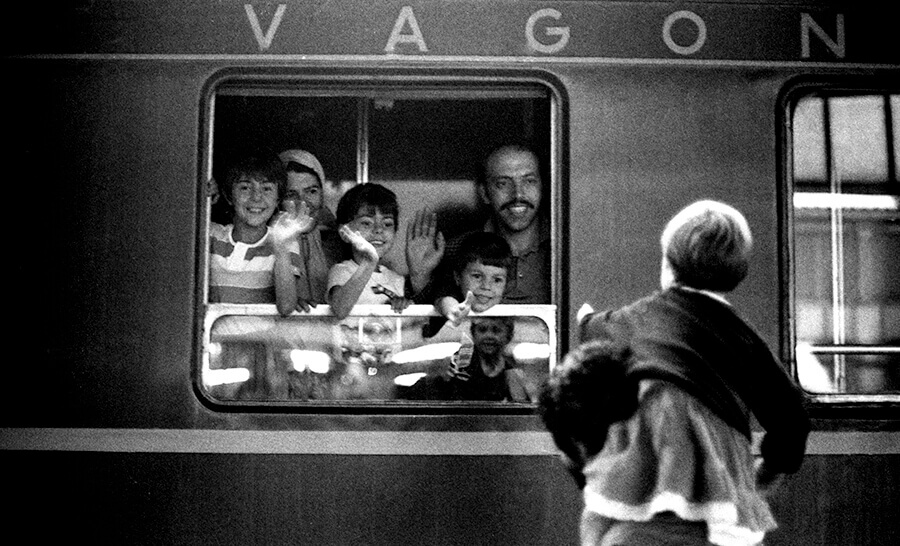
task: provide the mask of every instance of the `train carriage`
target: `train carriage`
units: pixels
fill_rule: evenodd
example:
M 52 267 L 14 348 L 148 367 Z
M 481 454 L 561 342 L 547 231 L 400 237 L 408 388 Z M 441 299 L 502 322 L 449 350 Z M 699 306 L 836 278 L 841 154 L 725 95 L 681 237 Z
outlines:
M 900 57 L 888 8 L 839 2 L 737 0 L 713 2 L 445 0 L 367 2 L 358 0 L 187 1 L 100 0 L 61 6 L 10 6 L 3 41 L 4 160 L 11 181 L 28 182 L 29 197 L 9 204 L 5 217 L 23 243 L 11 245 L 11 297 L 0 446 L 7 473 L 7 522 L 31 521 L 29 540 L 75 539 L 124 544 L 576 544 L 581 499 L 532 403 L 415 398 L 413 387 L 469 344 L 474 321 L 427 338 L 421 328 L 435 313 L 431 305 L 414 305 L 398 314 L 385 305 L 357 306 L 343 323 L 324 305 L 283 317 L 270 305 L 210 302 L 210 229 L 226 212 L 211 190 L 234 158 L 250 150 L 303 148 L 322 160 L 326 206 L 355 184 L 379 183 L 393 189 L 400 201 L 398 241 L 389 263 L 405 274 L 403 235 L 418 210 L 434 210 L 447 237 L 480 227 L 486 219 L 475 187 L 480 161 L 492 147 L 515 140 L 536 150 L 542 166 L 541 220 L 553 251 L 544 264 L 550 295 L 538 303 L 497 305 L 483 315 L 511 323 L 509 352 L 535 386 L 578 340 L 577 316 L 583 305 L 612 309 L 658 286 L 659 234 L 666 219 L 696 198 L 722 199 L 747 214 L 757 243 L 749 277 L 732 298 L 805 390 L 813 425 L 804 466 L 773 497 L 778 528 L 767 545 L 892 545 L 900 535 L 900 227 Z

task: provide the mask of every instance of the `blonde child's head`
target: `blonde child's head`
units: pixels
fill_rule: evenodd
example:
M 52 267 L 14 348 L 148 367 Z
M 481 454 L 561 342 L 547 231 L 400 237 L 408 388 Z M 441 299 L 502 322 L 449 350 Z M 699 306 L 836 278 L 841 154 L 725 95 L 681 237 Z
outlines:
M 674 283 L 697 289 L 724 292 L 733 290 L 747 275 L 753 243 L 748 222 L 740 212 L 727 204 L 710 200 L 700 200 L 686 207 L 676 214 L 667 224 L 661 236 L 661 245 L 663 257 L 661 284 L 666 287 Z

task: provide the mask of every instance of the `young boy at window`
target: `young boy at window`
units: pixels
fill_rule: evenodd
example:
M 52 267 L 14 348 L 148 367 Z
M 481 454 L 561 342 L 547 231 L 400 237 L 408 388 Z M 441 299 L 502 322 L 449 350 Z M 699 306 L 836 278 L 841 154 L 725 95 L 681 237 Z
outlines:
M 454 255 L 450 257 L 453 280 L 444 278 L 443 282 L 452 287 L 451 295 L 438 297 L 434 303 L 436 309 L 442 316 L 429 321 L 422 332 L 425 337 L 430 337 L 437 333 L 447 320 L 455 327 L 471 312 L 483 312 L 502 301 L 507 282 L 507 276 L 513 260 L 511 249 L 505 238 L 497 234 L 489 232 L 473 232 L 463 236 Z
M 296 292 L 291 266 L 291 254 L 296 252 L 296 238 L 300 232 L 311 229 L 311 223 L 302 210 L 278 215 L 271 228 L 268 224 L 274 215 L 285 186 L 285 174 L 278 157 L 250 156 L 238 161 L 225 176 L 222 191 L 223 195 L 232 208 L 231 223 L 226 225 L 214 223 L 210 224 L 210 267 L 209 302 L 253 304 L 258 303 L 276 303 L 280 313 L 289 314 L 296 306 Z
M 397 313 L 408 307 L 410 301 L 403 297 L 405 280 L 404 276 L 390 269 L 382 262 L 394 245 L 399 211 L 396 195 L 384 186 L 372 183 L 355 185 L 341 197 L 337 209 L 340 238 L 351 246 L 353 258 L 334 265 L 328 274 L 328 300 L 334 314 L 339 319 L 346 319 L 355 304 L 382 304 L 389 303 Z
M 342 243 L 337 231 L 337 225 L 334 215 L 324 203 L 323 185 L 325 181 L 324 171 L 321 164 L 315 156 L 307 151 L 299 149 L 289 149 L 278 154 L 287 172 L 286 192 L 282 200 L 282 209 L 288 212 L 299 210 L 301 203 L 305 203 L 313 223 L 313 228 L 299 236 L 299 254 L 294 255 L 295 259 L 294 263 L 298 300 L 298 308 L 308 313 L 310 307 L 327 301 L 327 280 L 330 267 L 342 260 Z

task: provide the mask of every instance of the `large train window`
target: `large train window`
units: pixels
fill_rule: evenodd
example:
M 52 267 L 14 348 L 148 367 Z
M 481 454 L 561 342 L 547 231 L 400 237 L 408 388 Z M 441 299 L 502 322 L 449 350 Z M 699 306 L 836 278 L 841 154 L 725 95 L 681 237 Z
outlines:
M 794 346 L 799 381 L 806 390 L 828 400 L 900 400 L 900 183 L 898 173 L 900 155 L 900 95 L 895 91 L 817 91 L 803 96 L 792 105 L 793 189 L 792 193 Z
M 559 102 L 551 85 L 530 77 L 441 76 L 432 73 L 427 77 L 404 76 L 371 78 L 360 76 L 297 78 L 276 75 L 224 77 L 210 92 L 207 109 L 209 136 L 204 146 L 208 172 L 215 181 L 207 216 L 208 233 L 202 267 L 206 269 L 201 363 L 197 384 L 202 395 L 217 406 L 263 405 L 269 408 L 378 408 L 446 411 L 455 407 L 488 411 L 529 410 L 535 404 L 537 388 L 556 359 L 558 265 L 552 252 L 544 252 L 540 269 L 549 291 L 539 300 L 520 304 L 506 300 L 481 312 L 470 314 L 460 325 L 439 322 L 434 305 L 421 301 L 396 314 L 389 305 L 356 305 L 346 318 L 338 319 L 325 303 L 283 317 L 271 301 L 221 296 L 215 262 L 234 261 L 237 245 L 226 227 L 234 213 L 222 183 L 235 160 L 250 155 L 276 155 L 285 150 L 304 150 L 319 160 L 323 208 L 332 219 L 342 194 L 358 185 L 379 184 L 396 194 L 399 210 L 394 246 L 382 262 L 400 275 L 407 275 L 406 231 L 418 211 L 436 211 L 437 227 L 448 241 L 468 231 L 485 231 L 490 223 L 491 209 L 476 187 L 483 160 L 498 146 L 511 143 L 533 150 L 539 165 L 541 204 L 536 215 L 548 250 L 556 237 Z M 352 256 L 336 238 L 329 265 Z M 243 258 L 267 251 L 248 249 Z

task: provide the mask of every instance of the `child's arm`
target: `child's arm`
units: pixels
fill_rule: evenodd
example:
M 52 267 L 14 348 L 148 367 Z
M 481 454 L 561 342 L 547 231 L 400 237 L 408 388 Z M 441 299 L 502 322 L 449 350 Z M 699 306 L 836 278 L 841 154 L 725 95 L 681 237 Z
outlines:
M 375 247 L 358 233 L 353 231 L 346 225 L 342 225 L 339 229 L 339 233 L 344 240 L 352 245 L 355 258 L 358 263 L 358 268 L 344 284 L 331 287 L 328 296 L 332 311 L 339 320 L 347 317 L 365 288 L 378 263 L 378 255 Z
M 302 202 L 299 208 L 294 207 L 293 202 L 289 202 L 288 211 L 279 214 L 271 228 L 271 234 L 275 257 L 274 273 L 276 300 L 276 304 L 279 314 L 286 316 L 290 315 L 298 306 L 298 300 L 296 282 L 291 261 L 291 254 L 299 251 L 296 237 L 312 228 L 314 223 L 308 212 L 308 206 Z
M 465 300 L 461 303 L 455 298 L 451 296 L 447 296 L 440 298 L 435 302 L 435 306 L 438 312 L 448 319 L 454 327 L 459 326 L 464 318 L 468 316 L 471 311 L 472 304 L 474 300 L 474 295 L 470 290 L 466 296 Z

